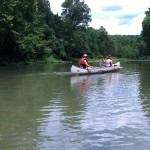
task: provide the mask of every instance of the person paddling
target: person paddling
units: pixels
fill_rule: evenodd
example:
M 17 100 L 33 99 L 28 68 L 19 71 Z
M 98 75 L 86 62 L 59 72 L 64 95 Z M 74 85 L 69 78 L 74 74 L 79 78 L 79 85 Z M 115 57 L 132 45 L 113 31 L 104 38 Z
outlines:
M 82 58 L 80 59 L 79 64 L 80 68 L 87 69 L 90 67 L 93 67 L 88 64 L 88 61 L 87 56 L 88 58 L 87 54 L 84 54 Z

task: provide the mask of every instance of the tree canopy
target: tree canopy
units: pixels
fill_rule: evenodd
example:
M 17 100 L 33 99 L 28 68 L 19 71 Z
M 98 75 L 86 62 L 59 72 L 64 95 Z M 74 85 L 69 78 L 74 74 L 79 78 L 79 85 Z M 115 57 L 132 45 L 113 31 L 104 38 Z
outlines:
M 150 55 L 150 9 L 149 7 L 148 11 L 145 12 L 146 16 L 143 21 L 142 24 L 142 28 L 143 28 L 142 32 L 142 36 L 144 41 L 145 42 L 147 47 L 147 52 L 146 50 L 147 55 Z
M 74 30 L 81 26 L 85 26 L 84 27 L 88 26 L 88 24 L 91 20 L 91 15 L 89 14 L 91 10 L 88 6 L 89 5 L 85 4 L 84 0 L 80 1 L 81 0 L 66 0 L 61 4 L 63 5 L 61 5 L 63 9 L 61 15 L 63 16 L 61 16 L 65 23 L 66 21 L 67 25 L 69 25 L 68 27 L 72 29 L 73 30 L 74 28 Z
M 23 61 L 24 62 L 28 61 L 45 60 L 50 57 L 63 60 L 68 60 L 81 57 L 84 53 L 88 53 L 91 58 L 99 58 L 109 54 L 120 57 L 135 58 L 142 56 L 150 55 L 150 9 L 144 13 L 147 15 L 144 19 L 142 24 L 143 30 L 141 35 L 134 36 L 116 35 L 110 35 L 104 27 L 100 25 L 99 29 L 95 29 L 89 26 L 89 24 L 92 20 L 90 14 L 91 10 L 84 0 L 65 0 L 62 4 L 62 10 L 61 15 L 55 14 L 51 11 L 50 3 L 49 0 L 1 0 L 0 7 L 0 64 Z

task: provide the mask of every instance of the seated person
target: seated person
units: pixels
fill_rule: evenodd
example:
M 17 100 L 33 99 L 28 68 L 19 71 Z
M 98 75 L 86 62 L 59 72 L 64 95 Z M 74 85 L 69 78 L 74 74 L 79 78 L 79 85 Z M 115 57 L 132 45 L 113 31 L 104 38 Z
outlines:
M 112 65 L 112 56 L 110 55 L 106 58 L 106 62 L 105 66 L 107 67 L 111 67 Z
M 82 58 L 80 59 L 79 64 L 80 68 L 87 69 L 89 67 L 93 67 L 88 64 L 87 54 L 84 54 Z
M 103 58 L 99 60 L 99 66 L 101 67 L 105 67 L 106 62 L 107 61 Z

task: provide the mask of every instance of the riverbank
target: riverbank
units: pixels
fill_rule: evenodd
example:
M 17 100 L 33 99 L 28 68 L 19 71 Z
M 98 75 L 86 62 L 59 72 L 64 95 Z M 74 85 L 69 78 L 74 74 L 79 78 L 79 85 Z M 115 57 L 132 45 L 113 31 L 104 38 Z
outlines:
M 19 61 L 15 62 L 14 60 L 14 62 L 4 61 L 0 62 L 0 66 L 2 67 L 3 66 L 12 66 L 27 65 L 42 64 L 55 64 L 53 63 L 58 64 L 64 63 L 62 64 L 71 63 L 73 62 L 69 60 L 70 61 L 65 61 L 57 59 L 53 57 L 47 57 L 49 58 L 45 58 L 44 60 L 35 60 L 23 61 Z
M 53 57 L 49 57 L 47 58 L 43 59 L 45 60 L 33 60 L 27 61 L 11 62 L 0 62 L 0 67 L 5 66 L 15 66 L 24 65 L 28 65 L 43 64 L 64 64 L 73 63 L 77 63 L 79 60 L 79 58 L 69 58 L 69 60 L 63 61 L 65 60 L 60 60 Z M 120 62 L 133 61 L 150 61 L 150 58 L 149 57 L 137 59 L 131 59 L 123 58 L 113 57 L 113 61 L 114 63 L 120 61 Z M 95 58 L 97 59 L 89 59 L 87 60 L 91 63 L 94 62 L 99 62 L 99 59 Z

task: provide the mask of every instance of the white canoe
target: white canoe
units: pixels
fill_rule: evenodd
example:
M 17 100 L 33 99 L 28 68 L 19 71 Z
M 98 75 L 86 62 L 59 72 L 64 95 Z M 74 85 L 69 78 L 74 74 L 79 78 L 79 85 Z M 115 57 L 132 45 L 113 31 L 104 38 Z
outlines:
M 90 74 L 94 74 L 103 73 L 116 71 L 122 68 L 120 65 L 120 62 L 115 63 L 117 64 L 113 64 L 113 66 L 109 67 L 94 67 L 86 69 L 83 69 L 76 66 L 72 65 L 71 70 L 72 75 L 79 75 Z

